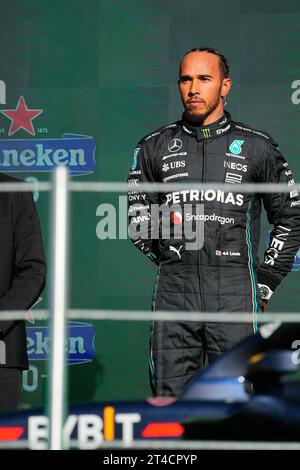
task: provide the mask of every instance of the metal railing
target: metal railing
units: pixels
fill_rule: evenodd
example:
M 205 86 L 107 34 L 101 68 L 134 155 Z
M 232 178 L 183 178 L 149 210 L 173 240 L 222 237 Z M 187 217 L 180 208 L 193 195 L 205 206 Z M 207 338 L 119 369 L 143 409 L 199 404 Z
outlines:
M 274 193 L 278 192 L 285 193 L 289 193 L 293 190 L 297 190 L 300 194 L 300 183 L 296 183 L 291 187 L 286 184 L 278 183 L 242 183 L 238 184 L 222 183 L 203 183 L 199 182 L 191 183 L 167 183 L 140 183 L 132 188 L 129 188 L 127 183 L 119 182 L 76 182 L 67 180 L 67 186 L 68 190 L 74 192 L 104 192 L 102 193 L 119 192 L 126 193 L 134 188 L 133 190 L 149 192 L 166 192 L 179 191 L 182 189 L 188 190 L 192 189 L 209 190 L 220 190 L 228 192 L 253 193 Z M 31 192 L 36 190 L 36 184 L 31 182 L 25 183 L 0 183 L 0 192 Z M 52 190 L 54 183 L 50 182 L 39 182 L 39 192 L 48 192 Z
M 62 427 L 64 418 L 65 388 L 65 331 L 66 319 L 77 319 L 147 321 L 152 320 L 222 322 L 244 322 L 251 321 L 252 315 L 248 312 L 235 313 L 215 312 L 208 313 L 202 312 L 152 312 L 138 311 L 134 312 L 120 311 L 67 309 L 68 211 L 68 191 L 79 192 L 127 192 L 127 190 L 157 192 L 176 191 L 193 189 L 204 190 L 220 190 L 243 193 L 272 193 L 277 192 L 288 193 L 295 190 L 300 191 L 300 184 L 296 183 L 292 188 L 285 184 L 238 184 L 169 183 L 166 187 L 165 183 L 140 183 L 137 187 L 129 188 L 127 183 L 105 182 L 69 182 L 66 168 L 61 166 L 55 169 L 53 183 L 47 182 L 39 182 L 39 191 L 46 192 L 53 190 L 52 207 L 52 246 L 51 256 L 53 260 L 51 275 L 51 316 L 48 310 L 36 310 L 31 314 L 34 319 L 43 320 L 51 318 L 52 343 L 50 381 L 50 404 L 49 408 L 50 428 L 50 449 L 57 450 L 64 448 Z M 156 448 L 215 449 L 300 449 L 299 443 L 206 441 L 155 441 L 134 441 L 130 447 L 137 448 Z M 257 320 L 264 323 L 277 321 L 292 322 L 300 322 L 300 315 L 296 312 L 286 313 L 280 312 L 271 314 L 267 313 L 257 314 Z M 0 192 L 33 191 L 36 186 L 32 183 L 0 183 Z M 1 311 L 0 320 L 27 319 L 28 311 Z M 1 443 L 0 448 L 14 447 L 18 448 L 29 445 L 26 441 L 12 443 Z M 108 447 L 122 447 L 122 442 L 109 443 Z
M 52 236 L 51 259 L 53 264 L 51 271 L 51 309 L 52 313 L 51 322 L 51 336 L 52 340 L 50 370 L 50 395 L 49 399 L 50 417 L 50 450 L 59 450 L 64 447 L 63 436 L 63 424 L 65 416 L 65 391 L 66 386 L 65 375 L 66 371 L 65 362 L 66 315 L 68 286 L 67 277 L 68 251 L 68 235 L 69 231 L 68 226 L 69 219 L 68 188 L 67 189 L 68 176 L 66 168 L 62 166 L 57 168 L 54 177 L 54 184 L 52 196 Z
M 130 321 L 150 321 L 154 320 L 173 321 L 187 321 L 223 323 L 225 322 L 234 323 L 241 323 L 250 321 L 252 318 L 252 313 L 246 312 L 235 313 L 229 312 L 208 312 L 174 311 L 146 311 L 104 310 L 82 309 L 66 309 L 66 318 L 70 320 L 82 319 L 85 320 L 107 320 Z M 257 313 L 257 318 L 258 322 L 265 323 L 273 322 L 292 323 L 300 322 L 300 312 L 275 312 L 273 313 Z M 28 311 L 0 311 L 0 321 L 13 319 L 20 320 L 28 318 Z M 37 320 L 46 320 L 50 318 L 50 314 L 48 310 L 35 310 L 30 314 L 30 318 Z

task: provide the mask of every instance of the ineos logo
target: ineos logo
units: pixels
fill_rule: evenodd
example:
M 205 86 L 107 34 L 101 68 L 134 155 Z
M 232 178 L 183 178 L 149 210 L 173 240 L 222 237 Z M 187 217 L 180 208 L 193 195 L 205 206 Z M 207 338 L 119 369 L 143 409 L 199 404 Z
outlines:
M 168 146 L 168 150 L 171 152 L 175 152 L 179 151 L 182 147 L 182 141 L 179 139 L 173 139 L 169 142 Z

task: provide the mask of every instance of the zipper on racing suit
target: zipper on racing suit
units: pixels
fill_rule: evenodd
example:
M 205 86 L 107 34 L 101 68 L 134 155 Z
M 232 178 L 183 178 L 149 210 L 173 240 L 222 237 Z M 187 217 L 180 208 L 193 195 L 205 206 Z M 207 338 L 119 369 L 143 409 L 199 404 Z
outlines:
M 201 247 L 198 251 L 197 262 L 198 260 L 198 267 L 199 287 L 201 302 L 201 310 L 204 311 L 204 298 L 203 291 L 204 293 L 203 287 L 202 274 L 201 270 L 202 262 L 202 249 Z M 202 155 L 202 169 L 201 182 L 205 184 L 206 176 L 206 145 L 205 147 L 206 142 L 203 140 L 197 143 L 200 145 L 200 143 L 202 147 L 201 151 Z M 205 237 L 205 226 L 204 224 L 203 231 Z M 205 224 L 205 222 L 202 223 Z

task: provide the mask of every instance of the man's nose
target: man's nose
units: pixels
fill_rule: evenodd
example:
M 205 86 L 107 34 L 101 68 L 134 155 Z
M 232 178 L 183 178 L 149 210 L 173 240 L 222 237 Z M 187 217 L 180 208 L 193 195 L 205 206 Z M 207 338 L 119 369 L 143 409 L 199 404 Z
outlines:
M 191 95 L 195 95 L 193 94 L 199 93 L 199 87 L 196 79 L 194 79 L 190 82 L 190 86 L 189 93 Z

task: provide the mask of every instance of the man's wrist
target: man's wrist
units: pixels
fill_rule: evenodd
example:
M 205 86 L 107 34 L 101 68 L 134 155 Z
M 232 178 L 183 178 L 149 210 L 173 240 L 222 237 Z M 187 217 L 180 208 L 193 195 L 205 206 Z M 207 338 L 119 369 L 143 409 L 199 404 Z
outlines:
M 261 296 L 262 300 L 268 301 L 271 297 L 273 293 L 273 292 L 270 287 L 264 284 L 258 284 L 259 291 Z

